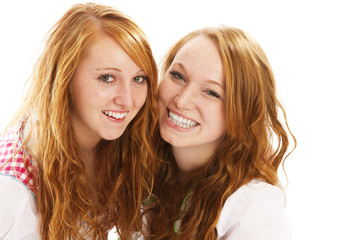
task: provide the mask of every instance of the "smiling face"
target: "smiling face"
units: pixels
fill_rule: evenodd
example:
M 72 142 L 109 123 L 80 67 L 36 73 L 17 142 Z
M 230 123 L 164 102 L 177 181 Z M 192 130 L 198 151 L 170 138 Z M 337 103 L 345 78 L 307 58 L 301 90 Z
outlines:
M 215 43 L 203 34 L 190 40 L 179 50 L 159 86 L 160 132 L 163 139 L 172 145 L 174 153 L 178 150 L 188 149 L 194 154 L 198 153 L 200 154 L 211 155 L 215 152 L 221 141 L 225 128 L 225 82 L 221 57 Z M 197 163 L 191 162 L 179 162 L 175 155 L 179 169 L 189 170 L 203 165 L 208 159 L 199 159 Z
M 71 91 L 74 102 L 74 109 L 72 109 L 72 122 L 75 133 L 79 140 L 81 145 L 86 148 L 93 148 L 101 139 L 112 140 L 120 137 L 128 125 L 138 112 L 145 102 L 147 91 L 147 82 L 145 72 L 137 66 L 134 62 L 118 43 L 111 37 L 105 34 L 99 34 L 93 41 L 84 57 L 79 64 L 72 80 L 71 87 Z

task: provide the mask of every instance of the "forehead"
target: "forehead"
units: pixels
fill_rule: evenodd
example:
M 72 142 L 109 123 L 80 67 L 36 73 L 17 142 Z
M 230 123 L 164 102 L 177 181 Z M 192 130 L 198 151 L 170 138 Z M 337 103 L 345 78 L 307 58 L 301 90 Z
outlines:
M 84 51 L 81 58 L 79 65 L 88 65 L 89 68 L 95 65 L 99 67 L 109 67 L 118 68 L 122 67 L 121 70 L 125 66 L 129 64 L 134 62 L 131 58 L 116 39 L 110 35 L 105 33 L 99 32 L 94 37 L 89 43 L 87 47 Z
M 221 59 L 219 51 L 214 41 L 212 40 L 208 37 L 204 35 L 200 35 L 191 39 L 182 46 L 176 55 L 174 59 L 177 60 L 181 59 L 192 60 L 188 58 L 190 58 L 197 57 L 196 61 L 200 61 L 213 62 L 216 64 L 220 64 L 221 66 Z
M 110 53 L 115 49 L 122 49 L 121 45 L 111 36 L 105 33 L 100 32 L 96 34 L 87 47 L 86 52 L 90 54 L 97 55 L 102 55 L 98 52 L 104 53 L 103 52 L 111 54 Z
M 183 65 L 185 69 L 193 74 L 200 75 L 205 78 L 209 78 L 212 80 L 219 80 L 222 84 L 224 76 L 223 71 L 222 59 L 217 46 L 213 40 L 208 37 L 204 35 L 200 35 L 193 38 L 183 45 L 178 52 L 173 60 L 173 64 L 179 64 Z

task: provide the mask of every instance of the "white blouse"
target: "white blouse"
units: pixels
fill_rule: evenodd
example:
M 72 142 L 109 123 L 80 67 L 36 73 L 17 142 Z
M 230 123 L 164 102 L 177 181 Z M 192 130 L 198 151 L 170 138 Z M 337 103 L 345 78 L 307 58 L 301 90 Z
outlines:
M 276 187 L 260 180 L 254 180 L 240 188 L 227 199 L 221 212 L 219 220 L 216 227 L 219 240 L 237 240 L 241 239 L 246 240 L 288 240 L 292 239 L 291 227 L 284 210 L 285 204 L 285 195 L 283 191 Z
M 219 220 L 216 226 L 218 236 L 217 240 L 292 240 L 291 226 L 285 212 L 285 193 L 277 187 L 259 180 L 252 180 L 251 182 L 241 187 L 227 199 L 221 212 Z M 116 240 L 118 237 L 113 229 L 109 234 L 109 239 Z M 139 236 L 132 239 L 143 240 L 144 236 L 138 235 Z M 146 225 L 146 221 L 144 218 L 144 225 Z
M 41 239 L 39 231 L 38 217 L 38 213 L 35 199 L 30 190 L 22 183 L 16 179 L 9 176 L 0 175 L 0 239 L 5 240 L 39 240 Z

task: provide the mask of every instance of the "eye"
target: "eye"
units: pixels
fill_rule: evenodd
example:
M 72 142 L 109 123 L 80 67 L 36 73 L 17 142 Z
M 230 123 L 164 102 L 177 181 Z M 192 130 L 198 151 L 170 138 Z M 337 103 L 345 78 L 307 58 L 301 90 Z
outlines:
M 148 76 L 136 76 L 133 80 L 134 82 L 139 83 L 143 83 L 148 80 Z
M 172 77 L 173 78 L 177 80 L 183 80 L 181 81 L 185 80 L 184 76 L 180 73 L 176 71 L 171 71 L 170 73 Z
M 221 98 L 221 96 L 216 92 L 212 90 L 205 90 L 205 93 L 210 96 L 213 97 L 217 98 Z
M 115 81 L 114 77 L 110 75 L 106 74 L 103 74 L 105 75 L 102 75 L 98 78 L 99 80 L 104 82 L 105 83 L 111 83 Z

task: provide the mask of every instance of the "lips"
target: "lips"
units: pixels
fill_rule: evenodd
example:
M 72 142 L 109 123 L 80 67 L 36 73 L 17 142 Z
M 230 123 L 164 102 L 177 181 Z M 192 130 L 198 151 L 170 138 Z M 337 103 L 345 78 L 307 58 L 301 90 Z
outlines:
M 180 127 L 185 129 L 192 128 L 200 124 L 197 122 L 183 116 L 180 116 L 170 110 L 168 110 L 168 116 L 170 121 L 176 125 Z
M 128 113 L 129 112 L 122 112 L 110 111 L 106 110 L 101 112 L 105 113 L 104 114 L 108 116 L 117 120 L 123 119 Z

